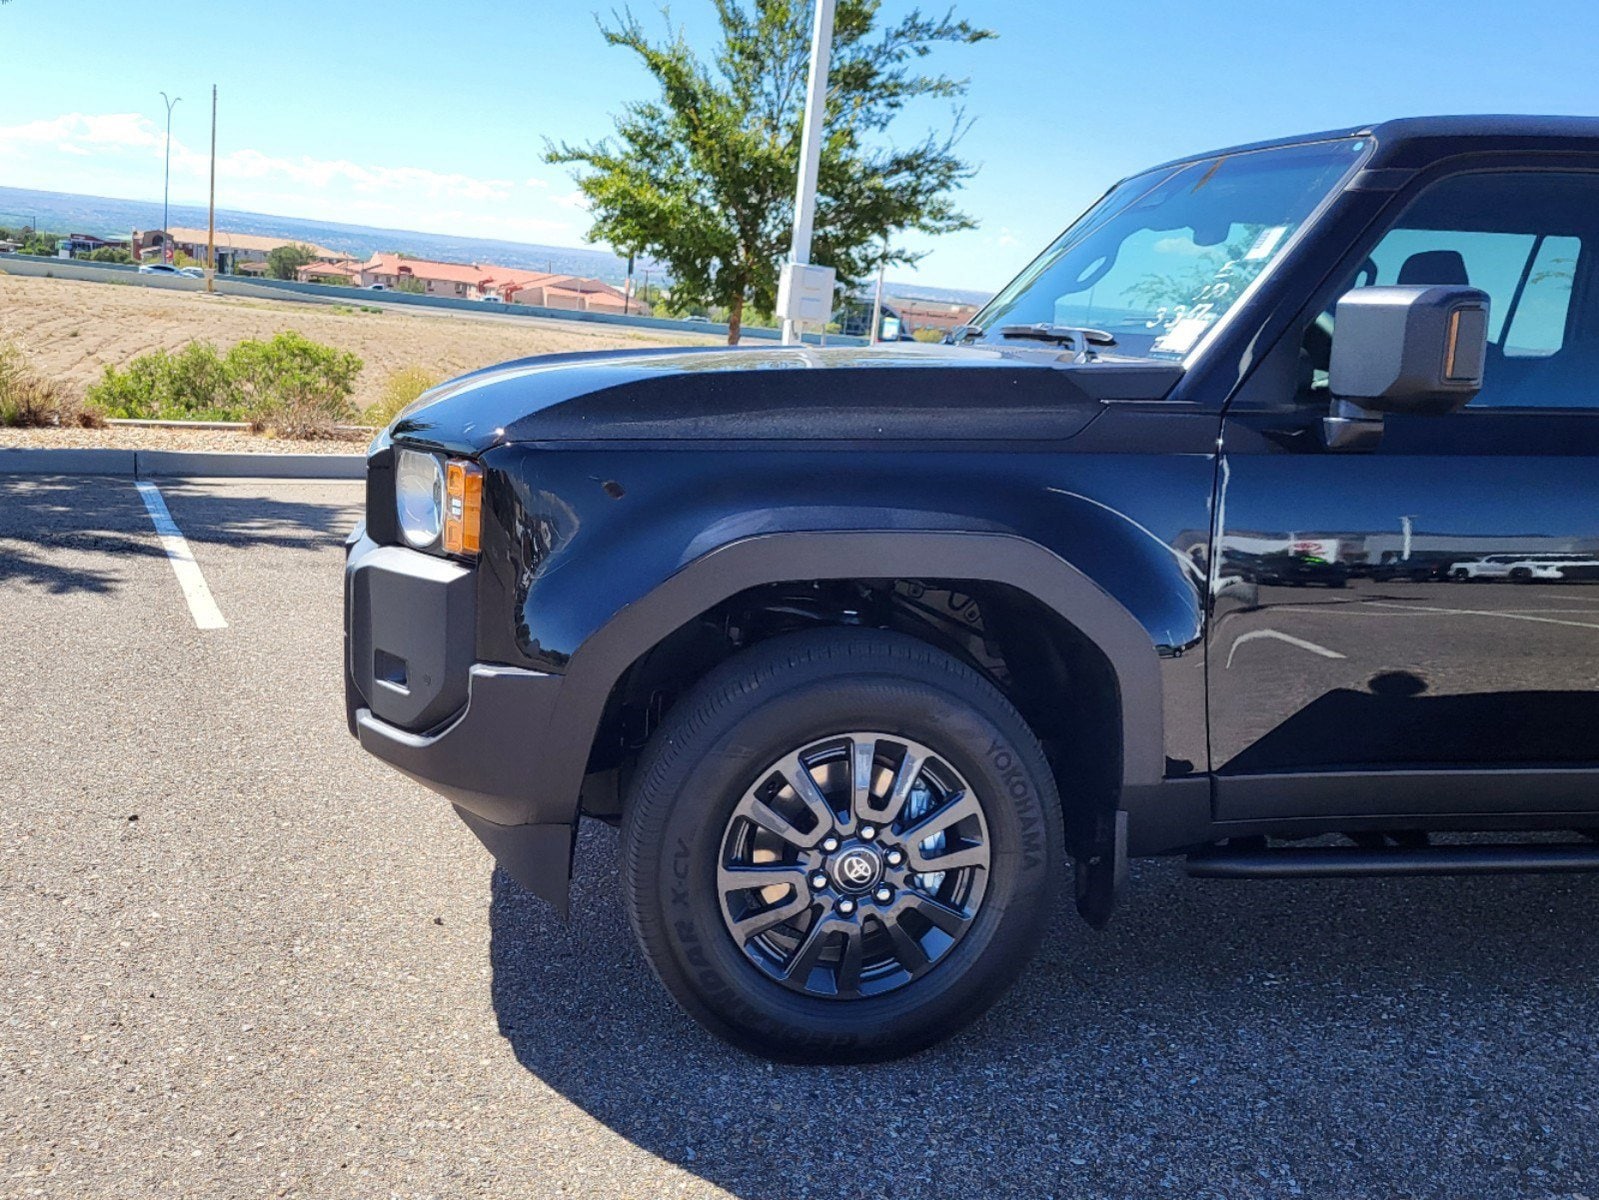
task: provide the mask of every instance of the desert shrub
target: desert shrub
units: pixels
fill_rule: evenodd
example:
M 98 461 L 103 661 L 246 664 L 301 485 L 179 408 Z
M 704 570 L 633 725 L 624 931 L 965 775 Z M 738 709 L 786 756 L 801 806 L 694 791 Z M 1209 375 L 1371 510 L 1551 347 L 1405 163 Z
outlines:
M 270 430 L 281 436 L 303 438 L 337 436 L 336 425 L 352 421 L 357 415 L 350 395 L 364 363 L 357 355 L 312 341 L 293 331 L 282 331 L 268 341 L 246 341 L 238 344 L 228 353 L 228 367 L 251 419 L 259 428 Z
M 266 341 L 252 340 L 238 343 L 224 355 L 208 342 L 194 342 L 175 352 L 159 350 L 139 356 L 122 368 L 107 367 L 102 379 L 89 390 L 89 399 L 112 416 L 147 419 L 248 421 L 287 437 L 333 437 L 336 425 L 355 419 L 351 395 L 363 362 L 356 355 L 314 342 L 287 330 Z
M 104 416 L 95 406 L 79 400 L 74 393 L 62 384 L 39 376 L 29 367 L 19 350 L 10 344 L 0 344 L 0 426 L 19 426 L 30 427 L 59 426 L 104 427 Z
M 231 354 L 225 359 L 210 342 L 193 342 L 174 353 L 161 349 L 134 358 L 125 368 L 107 366 L 101 380 L 88 390 L 89 399 L 114 417 L 144 419 L 189 420 L 243 420 L 250 419 L 230 364 Z
M 385 428 L 408 406 L 441 381 L 436 375 L 419 366 L 412 365 L 394 371 L 385 382 L 379 399 L 362 411 L 361 418 L 365 424 Z

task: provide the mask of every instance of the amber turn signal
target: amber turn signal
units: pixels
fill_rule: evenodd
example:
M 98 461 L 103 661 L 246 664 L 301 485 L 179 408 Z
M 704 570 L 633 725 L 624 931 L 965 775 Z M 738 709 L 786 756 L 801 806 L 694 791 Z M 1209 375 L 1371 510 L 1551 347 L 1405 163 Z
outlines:
M 450 554 L 476 556 L 480 550 L 483 475 L 481 467 L 471 462 L 449 461 L 446 470 L 446 509 L 443 537 L 443 549 Z

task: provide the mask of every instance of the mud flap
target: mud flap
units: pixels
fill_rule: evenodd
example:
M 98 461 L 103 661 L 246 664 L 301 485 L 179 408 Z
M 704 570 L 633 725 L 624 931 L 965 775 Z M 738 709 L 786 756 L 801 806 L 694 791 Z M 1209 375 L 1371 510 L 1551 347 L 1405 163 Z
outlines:
M 569 885 L 575 840 L 575 826 L 563 824 L 504 826 L 490 822 L 456 805 L 455 811 L 512 879 L 525 889 L 551 904 L 564 921 L 569 917 Z
M 1107 924 L 1128 877 L 1128 813 L 1119 809 L 1114 812 L 1112 821 L 1101 820 L 1091 853 L 1086 857 L 1077 859 L 1075 873 L 1077 909 L 1086 922 L 1095 929 L 1103 929 Z

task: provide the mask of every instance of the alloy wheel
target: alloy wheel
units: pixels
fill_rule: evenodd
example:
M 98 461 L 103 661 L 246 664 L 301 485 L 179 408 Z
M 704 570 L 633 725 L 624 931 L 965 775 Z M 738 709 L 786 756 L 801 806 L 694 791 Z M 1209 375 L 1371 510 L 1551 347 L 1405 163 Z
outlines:
M 946 957 L 973 924 L 982 903 L 990 867 L 990 841 L 982 803 L 951 763 L 923 744 L 891 734 L 856 732 L 821 739 L 791 752 L 760 773 L 735 806 L 722 839 L 716 880 L 724 924 L 744 956 L 773 980 L 808 996 L 845 1000 L 881 995 L 919 979 Z

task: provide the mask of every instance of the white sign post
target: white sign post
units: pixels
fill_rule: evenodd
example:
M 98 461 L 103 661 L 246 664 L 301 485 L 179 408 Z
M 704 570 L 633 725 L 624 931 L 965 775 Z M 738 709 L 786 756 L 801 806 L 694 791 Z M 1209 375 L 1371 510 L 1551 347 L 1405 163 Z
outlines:
M 800 318 L 783 306 L 782 296 L 786 294 L 790 299 L 811 294 L 813 285 L 808 281 L 805 286 L 796 287 L 791 275 L 795 268 L 808 266 L 812 241 L 821 147 L 826 115 L 826 101 L 836 0 L 817 0 L 814 25 L 807 102 L 802 135 L 800 172 L 797 186 L 795 219 L 789 264 L 785 268 L 780 289 L 779 314 L 783 320 L 783 345 L 793 345 L 800 341 L 799 324 L 809 323 L 810 318 Z M 829 284 L 828 313 L 821 318 L 824 327 L 831 308 L 831 288 Z

